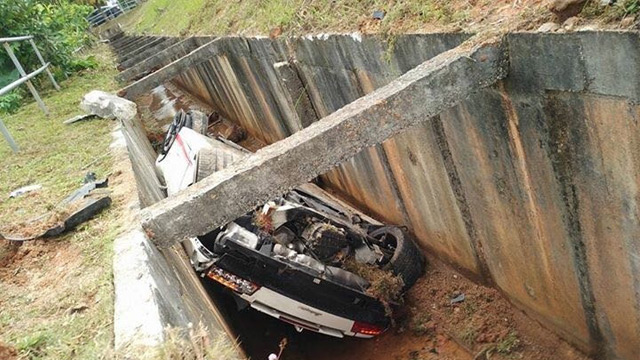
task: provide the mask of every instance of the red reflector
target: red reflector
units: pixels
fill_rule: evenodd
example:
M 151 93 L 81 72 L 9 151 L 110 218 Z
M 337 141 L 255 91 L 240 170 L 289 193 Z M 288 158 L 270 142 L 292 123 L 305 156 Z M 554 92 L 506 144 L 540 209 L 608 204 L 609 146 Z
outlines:
M 249 295 L 251 295 L 257 291 L 260 287 L 260 286 L 249 281 L 241 278 L 222 269 L 214 265 L 212 265 L 207 273 L 207 277 L 208 277 L 237 292 Z
M 351 329 L 351 332 L 356 333 L 367 335 L 378 335 L 380 334 L 385 330 L 382 328 L 371 324 L 359 322 L 355 321 Z

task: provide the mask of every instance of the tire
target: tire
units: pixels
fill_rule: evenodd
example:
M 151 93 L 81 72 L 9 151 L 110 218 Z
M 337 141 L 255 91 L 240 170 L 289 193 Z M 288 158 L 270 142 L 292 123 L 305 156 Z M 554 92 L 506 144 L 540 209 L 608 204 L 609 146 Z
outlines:
M 195 181 L 198 182 L 214 173 L 215 172 L 220 170 L 220 167 L 218 158 L 219 154 L 214 150 L 206 148 L 202 148 L 198 154 L 197 163 L 197 168 L 196 177 Z
M 202 148 L 198 154 L 197 163 L 196 182 L 197 182 L 212 174 L 225 168 L 237 160 L 234 156 L 222 150 L 214 148 Z
M 201 134 L 206 136 L 208 128 L 208 116 L 200 111 L 193 110 L 188 113 L 191 119 L 191 128 L 195 131 Z
M 409 234 L 400 228 L 393 226 L 383 226 L 369 233 L 369 236 L 380 240 L 385 235 L 394 237 L 396 241 L 396 248 L 394 253 L 385 268 L 390 270 L 395 274 L 402 277 L 404 284 L 403 292 L 407 290 L 424 274 L 426 263 L 426 259 Z

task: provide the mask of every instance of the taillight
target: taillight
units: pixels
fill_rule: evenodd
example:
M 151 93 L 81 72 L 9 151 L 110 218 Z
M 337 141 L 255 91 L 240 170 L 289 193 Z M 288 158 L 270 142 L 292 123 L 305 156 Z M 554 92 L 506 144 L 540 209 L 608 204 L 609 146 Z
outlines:
M 260 287 L 260 286 L 249 281 L 241 278 L 226 271 L 214 265 L 213 264 L 207 273 L 207 277 L 212 279 L 227 287 L 236 292 L 241 293 L 248 295 L 251 295 L 257 291 Z
M 373 336 L 381 334 L 384 330 L 383 328 L 371 324 L 359 322 L 355 321 L 351 329 L 351 332 L 366 335 L 371 335 Z

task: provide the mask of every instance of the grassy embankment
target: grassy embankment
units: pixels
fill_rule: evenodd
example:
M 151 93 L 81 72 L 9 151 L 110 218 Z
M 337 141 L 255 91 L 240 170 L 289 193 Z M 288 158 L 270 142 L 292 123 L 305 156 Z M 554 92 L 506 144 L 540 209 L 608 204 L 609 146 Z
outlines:
M 541 23 L 553 20 L 553 15 L 547 10 L 548 0 L 501 0 L 497 1 L 439 0 L 410 1 L 406 0 L 349 0 L 339 1 L 293 0 L 183 0 L 178 2 L 170 0 L 148 0 L 135 10 L 118 19 L 125 29 L 132 33 L 142 33 L 176 35 L 206 34 L 225 35 L 237 34 L 244 35 L 295 35 L 326 32 L 347 32 L 380 33 L 388 35 L 415 32 L 461 31 L 471 32 L 492 31 L 535 30 Z M 640 10 L 640 0 L 619 0 L 615 6 L 602 6 L 599 0 L 589 0 L 580 15 L 582 23 L 591 23 L 608 28 L 620 26 L 619 20 L 626 17 L 634 17 Z M 375 10 L 383 11 L 385 15 L 383 20 L 372 19 Z
M 66 235 L 56 238 L 28 242 L 19 247 L 0 239 L 0 248 L 0 295 L 0 342 L 18 351 L 21 358 L 56 359 L 97 359 L 106 356 L 111 350 L 113 338 L 112 321 L 113 308 L 112 261 L 112 243 L 119 230 L 118 216 L 122 205 L 115 201 L 110 209 Z M 113 163 L 109 151 L 114 123 L 108 120 L 92 120 L 69 125 L 61 124 L 66 119 L 82 112 L 78 106 L 83 95 L 94 88 L 113 92 L 117 87 L 113 79 L 115 68 L 105 46 L 92 50 L 99 62 L 98 68 L 82 72 L 61 83 L 62 91 L 44 90 L 41 94 L 51 113 L 47 118 L 34 102 L 25 105 L 15 114 L 1 116 L 22 150 L 14 155 L 4 140 L 0 138 L 0 224 L 4 225 L 21 222 L 51 210 L 66 195 L 81 185 L 85 174 L 91 170 L 101 178 L 111 171 Z M 14 199 L 7 198 L 10 191 L 28 184 L 42 184 L 42 190 Z

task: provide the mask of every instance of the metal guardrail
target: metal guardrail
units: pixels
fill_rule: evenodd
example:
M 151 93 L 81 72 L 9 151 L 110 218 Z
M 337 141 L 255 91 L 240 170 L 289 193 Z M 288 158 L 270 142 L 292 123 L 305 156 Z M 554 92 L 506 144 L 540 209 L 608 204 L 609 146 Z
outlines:
M 139 5 L 140 0 L 117 0 L 117 6 L 112 7 L 106 11 L 102 8 L 98 9 L 100 10 L 93 15 L 87 18 L 87 19 L 91 26 L 98 26 L 103 24 L 110 20 L 117 18 L 117 17 L 130 11 Z
M 48 68 L 50 64 L 45 61 L 33 40 L 33 36 L 19 36 L 21 37 L 0 38 L 0 42 L 9 56 L 20 75 L 20 78 L 8 85 L 0 89 L 0 96 L 5 94 L 19 86 L 26 83 L 29 90 L 44 113 L 49 116 L 48 110 L 31 81 L 32 78 L 43 72 L 46 72 L 55 89 L 60 90 L 59 86 Z M 9 45 L 10 42 L 16 42 L 19 41 L 29 41 L 34 51 L 42 65 L 39 69 L 27 74 Z M 19 148 L 0 118 L 0 130 L 14 152 L 18 152 Z
M 134 8 L 138 6 L 139 2 L 138 0 L 118 0 L 118 3 L 121 9 L 125 12 L 127 12 Z
M 15 42 L 20 41 L 29 40 L 33 39 L 33 36 L 22 36 L 20 37 L 1 38 L 0 39 L 0 43 L 11 42 Z

